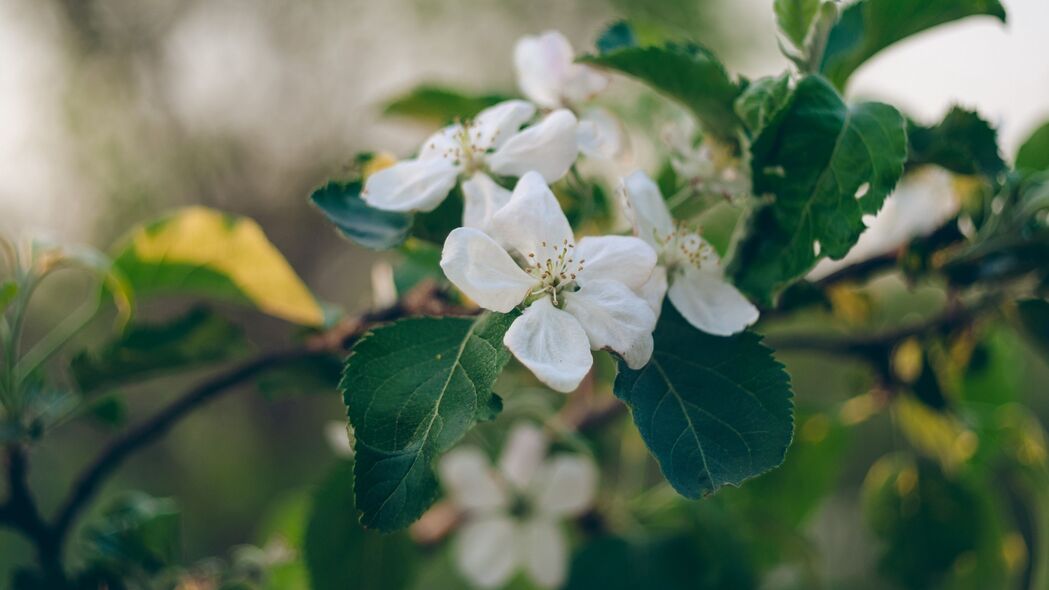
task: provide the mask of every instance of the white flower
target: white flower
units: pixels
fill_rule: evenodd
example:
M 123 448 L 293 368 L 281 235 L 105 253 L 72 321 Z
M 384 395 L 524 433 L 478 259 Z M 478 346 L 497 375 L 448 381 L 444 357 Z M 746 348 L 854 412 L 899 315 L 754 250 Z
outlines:
M 905 244 L 914 238 L 928 235 L 958 213 L 960 202 L 953 184 L 953 177 L 947 170 L 934 166 L 927 166 L 909 173 L 902 179 L 896 189 L 886 200 L 876 216 L 863 218 L 867 228 L 844 258 L 838 260 L 822 259 L 806 277 L 814 281 L 825 277 L 840 269 L 891 251 Z
M 626 211 L 632 222 L 636 234 L 652 246 L 659 255 L 659 266 L 640 291 L 658 315 L 664 293 L 682 316 L 699 330 L 716 335 L 730 335 L 741 331 L 758 319 L 759 311 L 739 291 L 724 278 L 717 253 L 696 231 L 675 224 L 657 185 L 643 172 L 637 171 L 622 180 L 621 193 L 624 198 Z
M 661 136 L 664 143 L 670 150 L 670 163 L 675 172 L 691 190 L 700 195 L 713 195 L 731 199 L 748 193 L 750 189 L 750 179 L 737 159 L 725 148 L 700 136 L 700 130 L 694 118 L 682 112 L 673 123 L 664 126 Z
M 449 280 L 484 309 L 505 313 L 524 303 L 527 307 L 506 332 L 503 344 L 544 383 L 559 392 L 574 391 L 592 365 L 591 349 L 610 349 L 623 357 L 631 368 L 640 368 L 649 360 L 656 317 L 651 308 L 636 293 L 649 278 L 656 263 L 656 254 L 644 241 L 628 236 L 585 237 L 576 244 L 569 224 L 554 195 L 538 173 L 527 173 L 519 180 L 507 204 L 492 216 L 487 233 L 474 228 L 457 228 L 450 233 L 444 245 L 441 266 Z
M 480 191 L 494 184 L 486 172 L 507 176 L 519 176 L 529 171 L 537 171 L 548 182 L 556 181 L 565 174 L 578 157 L 578 147 L 575 139 L 577 123 L 575 115 L 567 109 L 555 110 L 536 124 L 521 130 L 522 126 L 535 115 L 535 106 L 525 100 L 510 100 L 486 109 L 466 124 L 453 124 L 439 131 L 426 140 L 416 158 L 399 162 L 368 177 L 361 196 L 370 205 L 379 209 L 395 211 L 431 211 L 441 203 L 462 176 L 469 179 L 462 185 L 467 209 L 485 208 L 476 202 L 487 197 Z
M 612 159 L 622 154 L 626 146 L 626 136 L 621 124 L 610 112 L 597 106 L 581 110 L 583 105 L 608 86 L 609 79 L 596 69 L 574 62 L 575 54 L 569 42 L 559 31 L 548 31 L 536 36 L 526 36 L 518 40 L 514 49 L 514 60 L 519 88 L 526 97 L 542 107 L 550 109 L 567 108 L 575 110 L 580 116 L 577 137 L 580 150 L 588 156 Z
M 438 464 L 441 480 L 451 500 L 466 516 L 456 540 L 456 563 L 461 572 L 476 586 L 494 589 L 503 585 L 521 568 L 540 586 L 548 588 L 559 587 L 566 578 L 568 547 L 559 521 L 582 513 L 590 506 L 595 495 L 598 476 L 596 467 L 590 459 L 582 455 L 558 454 L 546 459 L 548 441 L 540 429 L 529 424 L 518 424 L 511 432 L 500 459 L 498 469 L 493 469 L 486 455 L 475 447 L 461 446 L 446 454 Z

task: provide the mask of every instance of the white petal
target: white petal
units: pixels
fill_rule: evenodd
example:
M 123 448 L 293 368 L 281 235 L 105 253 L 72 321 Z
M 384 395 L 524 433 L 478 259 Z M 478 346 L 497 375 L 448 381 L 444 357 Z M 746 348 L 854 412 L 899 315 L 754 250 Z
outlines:
M 757 320 L 759 315 L 757 308 L 752 304 L 732 285 L 727 282 L 719 273 L 688 267 L 683 274 L 673 278 L 668 291 L 668 298 L 687 321 L 697 328 L 710 334 L 725 336 L 740 332 Z
M 674 231 L 674 223 L 668 208 L 656 183 L 643 172 L 638 170 L 623 179 L 621 193 L 625 199 L 624 209 L 633 224 L 636 234 L 654 247 L 659 248 L 657 238 L 664 239 Z
M 445 198 L 456 183 L 459 170 L 451 161 L 443 158 L 430 158 L 428 159 L 405 160 L 377 172 L 368 177 L 361 196 L 370 206 L 380 209 L 394 211 L 430 211 L 436 208 Z
M 519 179 L 508 203 L 494 214 L 489 225 L 491 235 L 500 242 L 524 256 L 533 253 L 539 255 L 544 254 L 542 243 L 546 242 L 549 249 L 556 245 L 560 246 L 573 240 L 572 230 L 558 202 L 544 180 L 538 173 L 529 172 Z
M 536 284 L 536 280 L 524 272 L 503 248 L 482 231 L 472 228 L 457 228 L 450 233 L 444 245 L 440 265 L 445 274 L 452 283 L 483 308 L 503 313 L 508 312 L 523 300 Z
M 418 159 L 446 158 L 452 159 L 452 153 L 460 148 L 460 141 L 459 137 L 463 130 L 462 126 L 458 124 L 454 124 L 445 127 L 433 134 L 423 142 L 419 152 Z
M 521 538 L 524 565 L 531 579 L 542 588 L 558 588 L 564 583 L 567 570 L 567 562 L 568 550 L 564 535 L 557 522 L 541 519 L 537 519 L 522 523 Z
M 493 214 L 508 203 L 512 192 L 496 184 L 489 176 L 483 173 L 477 173 L 461 184 L 464 198 L 464 204 L 463 225 L 487 231 L 490 222 Z
M 469 139 L 474 145 L 483 149 L 494 149 L 502 145 L 529 120 L 535 115 L 536 109 L 532 103 L 522 100 L 508 100 L 483 110 L 472 120 L 469 130 Z
M 520 317 L 515 320 L 504 337 L 504 343 L 517 359 L 530 370 L 541 381 L 556 391 L 567 393 L 576 389 L 591 367 L 593 360 L 586 332 L 572 315 L 553 306 L 549 298 L 545 297 L 531 304 Z
M 486 455 L 478 448 L 464 445 L 450 451 L 440 458 L 438 467 L 441 483 L 454 504 L 465 511 L 492 511 L 507 507 L 509 503 L 508 492 L 496 477 L 490 461 Z
M 576 454 L 561 454 L 553 457 L 541 466 L 535 477 L 532 493 L 532 499 L 538 512 L 546 515 L 563 517 L 574 516 L 583 512 L 591 506 L 596 492 L 598 481 L 598 471 L 593 461 L 584 455 Z
M 507 481 L 520 490 L 526 487 L 545 458 L 549 441 L 544 431 L 532 423 L 522 422 L 515 425 L 511 431 L 504 446 L 499 463 L 500 470 Z
M 618 158 L 626 152 L 627 136 L 620 121 L 606 109 L 594 108 L 585 112 L 580 118 L 577 128 L 577 141 L 580 152 L 589 157 L 612 160 Z
M 549 184 L 557 180 L 567 172 L 578 156 L 578 148 L 576 136 L 577 120 L 569 110 L 561 109 L 550 114 L 540 122 L 512 136 L 492 154 L 488 156 L 487 161 L 492 171 L 500 175 L 520 176 L 529 171 L 538 171 Z
M 568 70 L 566 79 L 563 85 L 563 98 L 570 104 L 577 105 L 590 100 L 608 86 L 609 78 L 598 70 L 585 65 L 573 63 Z
M 608 279 L 620 282 L 632 289 L 639 289 L 649 278 L 656 264 L 656 252 L 646 243 L 640 239 L 628 236 L 593 236 L 582 238 L 577 245 L 574 257 L 581 262 L 582 269 L 578 274 L 580 284 L 585 284 L 588 280 L 601 279 Z
M 656 316 L 647 303 L 625 285 L 616 281 L 602 279 L 589 281 L 576 292 L 565 294 L 565 310 L 573 315 L 580 323 L 588 336 L 591 348 L 598 350 L 607 348 L 622 356 L 630 368 L 638 369 L 648 363 L 651 351 L 644 355 L 643 339 L 650 336 L 656 325 Z
M 518 40 L 514 48 L 514 62 L 517 73 L 518 86 L 527 98 L 546 108 L 556 108 L 562 106 L 563 84 L 567 77 L 567 71 L 573 64 L 573 50 L 567 39 L 558 31 L 548 31 L 539 36 L 526 36 Z
M 667 291 L 668 286 L 666 269 L 661 266 L 657 266 L 653 271 L 648 280 L 636 291 L 648 304 L 655 314 L 658 321 L 661 312 L 663 301 Z
M 456 562 L 460 571 L 470 582 L 482 588 L 497 588 L 506 583 L 521 564 L 518 550 L 520 533 L 518 525 L 505 516 L 494 516 L 468 522 L 461 528 L 457 537 L 456 552 Z

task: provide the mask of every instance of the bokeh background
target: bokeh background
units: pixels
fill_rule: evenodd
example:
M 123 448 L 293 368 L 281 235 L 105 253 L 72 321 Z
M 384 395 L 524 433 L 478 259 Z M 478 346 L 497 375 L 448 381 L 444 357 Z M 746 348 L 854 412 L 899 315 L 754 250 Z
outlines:
M 516 38 L 556 27 L 584 51 L 610 20 L 625 17 L 691 36 L 717 51 L 731 71 L 753 78 L 788 66 L 777 50 L 771 0 L 632 1 L 628 0 L 421 0 L 260 2 L 256 0 L 0 0 L 0 230 L 15 235 L 45 235 L 64 242 L 85 242 L 105 250 L 130 226 L 180 204 L 199 203 L 254 217 L 320 298 L 355 310 L 370 305 L 368 273 L 377 256 L 341 240 L 305 200 L 311 189 L 344 168 L 356 152 L 381 149 L 403 155 L 413 149 L 429 129 L 380 115 L 383 101 L 427 81 L 479 92 L 514 92 L 511 50 Z M 268 515 L 287 497 L 322 476 L 334 456 L 323 435 L 325 423 L 342 418 L 343 408 L 336 395 L 269 400 L 248 390 L 224 398 L 182 423 L 166 440 L 132 459 L 106 493 L 130 487 L 177 499 L 182 507 L 186 559 L 225 553 L 231 545 L 254 542 Z M 937 120 L 954 102 L 977 110 L 997 126 L 1007 160 L 1032 128 L 1049 117 L 1049 1 L 1005 0 L 1010 22 L 1004 27 L 988 18 L 947 25 L 884 51 L 854 77 L 849 95 L 887 100 L 925 123 Z M 856 492 L 872 460 L 899 442 L 879 439 L 873 426 L 870 440 L 850 448 L 837 492 L 825 500 L 808 526 L 818 547 L 818 567 L 832 579 L 843 579 L 869 568 L 873 555 L 861 519 Z M 73 424 L 47 440 L 37 454 L 32 480 L 48 510 L 77 470 L 109 437 L 104 428 Z M 839 400 L 862 391 L 862 370 L 843 365 L 828 373 L 818 359 L 787 358 L 800 401 Z M 1016 343 L 1015 384 L 1046 424 L 1049 404 L 1043 400 L 1049 371 L 1023 346 Z M 130 393 L 132 420 L 172 399 L 194 375 L 181 375 Z M 7 531 L 0 531 L 0 580 L 7 580 L 9 569 L 32 558 L 28 548 Z M 254 320 L 249 330 L 260 347 L 270 347 L 289 335 L 276 320 Z M 63 310 L 62 293 L 46 293 L 35 314 L 42 322 Z

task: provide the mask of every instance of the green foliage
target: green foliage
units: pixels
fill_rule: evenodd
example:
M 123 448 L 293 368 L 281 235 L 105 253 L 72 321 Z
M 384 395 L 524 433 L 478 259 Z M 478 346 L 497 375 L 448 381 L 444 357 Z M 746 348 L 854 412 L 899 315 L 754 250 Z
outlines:
M 704 130 L 729 143 L 734 143 L 741 123 L 733 107 L 740 90 L 716 56 L 710 51 L 698 45 L 669 43 L 663 46 L 623 47 L 598 55 L 589 55 L 578 58 L 580 62 L 621 72 L 637 79 L 663 94 L 679 102 L 693 113 L 703 125 Z
M 258 378 L 257 385 L 261 393 L 269 399 L 278 399 L 295 395 L 332 394 L 336 392 L 342 369 L 342 362 L 335 355 L 319 355 L 304 358 L 267 371 Z
M 595 44 L 597 49 L 600 54 L 606 54 L 621 49 L 635 47 L 639 44 L 633 29 L 626 21 L 617 21 L 611 25 L 604 31 L 600 35 Z
M 761 78 L 752 82 L 747 86 L 736 100 L 735 109 L 753 135 L 757 135 L 779 112 L 787 103 L 791 95 L 790 76 L 787 72 L 775 77 L 770 76 Z
M 364 530 L 358 522 L 353 500 L 354 475 L 352 462 L 339 461 L 314 493 L 303 544 L 304 558 L 313 590 L 398 590 L 406 587 L 413 578 L 416 553 L 413 545 L 404 532 L 386 535 Z
M 993 180 L 1006 171 L 1006 164 L 1001 158 L 997 141 L 997 131 L 976 113 L 957 107 L 952 108 L 940 123 L 929 128 L 911 123 L 908 132 L 909 145 L 908 166 L 935 164 L 958 174 L 981 175 Z
M 337 228 L 340 234 L 365 247 L 376 250 L 383 250 L 391 248 L 403 242 L 411 228 L 413 216 L 411 214 L 378 210 L 367 205 L 360 197 L 362 182 L 356 181 L 343 183 L 332 181 L 314 191 L 310 196 L 310 200 Z
M 896 42 L 936 26 L 971 16 L 980 15 L 992 16 L 1004 22 L 1006 17 L 1004 9 L 998 0 L 861 0 L 848 6 L 842 13 L 836 25 L 831 29 L 819 70 L 840 89 L 844 88 L 851 74 L 870 58 Z
M 748 331 L 732 337 L 719 337 L 708 335 L 693 328 L 669 305 L 665 305 L 655 333 L 655 350 L 649 365 L 639 370 L 631 370 L 622 363 L 614 387 L 614 393 L 630 407 L 634 421 L 647 445 L 658 461 L 666 478 L 679 493 L 691 499 L 712 493 L 725 485 L 738 485 L 781 464 L 793 434 L 793 398 L 788 375 L 756 335 Z
M 1016 159 L 1016 166 L 1017 170 L 1032 172 L 1049 171 L 1049 121 L 1037 129 L 1027 138 L 1018 151 Z
M 141 493 L 128 493 L 117 500 L 106 510 L 99 521 L 86 528 L 84 532 L 84 541 L 96 564 L 114 572 L 123 573 L 143 572 L 151 574 L 159 572 L 163 568 L 176 563 L 180 554 L 180 515 L 172 500 L 154 498 Z
M 486 314 L 476 318 L 417 318 L 402 320 L 373 331 L 355 345 L 347 361 L 341 387 L 356 436 L 356 501 L 363 525 L 383 531 L 402 529 L 420 516 L 436 497 L 437 483 L 430 464 L 437 455 L 453 446 L 477 421 L 489 417 L 498 399 L 490 390 L 510 355 L 502 345 L 502 338 L 515 316 Z
M 809 29 L 819 10 L 821 0 L 775 0 L 774 6 L 777 22 L 782 32 L 795 46 L 800 48 L 804 45 Z
M 469 118 L 488 107 L 506 100 L 511 97 L 497 94 L 470 95 L 448 88 L 430 85 L 422 85 L 403 95 L 390 101 L 384 108 L 384 115 L 404 117 L 436 125 L 443 125 L 451 122 L 458 118 Z
M 140 380 L 162 373 L 179 370 L 201 364 L 223 361 L 245 351 L 246 342 L 240 328 L 205 308 L 197 307 L 178 317 L 160 324 L 132 324 L 114 340 L 95 352 L 82 351 L 71 360 L 71 370 L 82 393 L 89 394 L 131 381 Z
M 865 228 L 861 216 L 876 213 L 901 176 L 906 155 L 906 137 L 903 117 L 890 105 L 866 102 L 848 108 L 834 89 L 823 79 L 812 75 L 799 82 L 789 102 L 756 139 L 752 147 L 752 169 L 755 195 L 771 195 L 772 200 L 753 211 L 748 229 L 727 269 L 742 290 L 757 301 L 768 305 L 783 288 L 810 270 L 821 256 L 843 258 Z
M 1027 299 L 1017 303 L 1017 324 L 1031 343 L 1038 347 L 1048 361 L 1049 359 L 1049 301 L 1042 299 Z
M 0 284 L 0 314 L 4 313 L 9 305 L 13 302 L 18 292 L 18 284 L 14 281 L 6 281 Z

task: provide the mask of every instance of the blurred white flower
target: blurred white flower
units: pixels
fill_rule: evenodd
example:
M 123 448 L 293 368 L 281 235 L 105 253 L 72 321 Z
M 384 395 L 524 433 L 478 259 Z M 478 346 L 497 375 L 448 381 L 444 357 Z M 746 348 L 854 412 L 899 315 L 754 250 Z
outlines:
M 841 260 L 822 259 L 806 277 L 810 280 L 819 280 L 843 268 L 899 248 L 915 238 L 930 234 L 958 213 L 960 201 L 955 188 L 952 174 L 943 168 L 932 166 L 926 166 L 913 171 L 904 176 L 895 190 L 887 199 L 876 216 L 863 218 L 867 227 L 851 250 Z
M 748 194 L 750 190 L 750 180 L 737 158 L 719 146 L 703 139 L 696 121 L 692 116 L 682 113 L 673 123 L 665 125 L 661 134 L 662 141 L 670 150 L 670 163 L 678 177 L 695 193 L 705 195 L 714 195 L 729 199 Z
M 330 448 L 337 456 L 345 458 L 353 458 L 354 454 L 351 428 L 345 420 L 334 420 L 329 422 L 325 425 L 324 432 L 325 438 Z
M 626 150 L 626 135 L 621 123 L 608 110 L 598 107 L 583 108 L 585 104 L 608 86 L 608 77 L 592 67 L 575 63 L 575 54 L 567 38 L 559 32 L 551 30 L 536 36 L 525 36 L 518 40 L 514 49 L 514 60 L 519 88 L 525 96 L 540 106 L 548 109 L 565 108 L 572 109 L 580 116 L 577 137 L 580 151 L 588 156 L 609 159 L 618 158 Z
M 626 236 L 584 237 L 576 244 L 569 222 L 540 174 L 531 172 L 520 178 L 507 204 L 492 216 L 487 233 L 474 228 L 453 229 L 444 244 L 441 266 L 449 280 L 484 309 L 505 313 L 524 303 L 527 307 L 506 332 L 503 344 L 544 383 L 561 393 L 575 390 L 594 362 L 590 350 L 610 349 L 623 357 L 631 368 L 640 368 L 650 359 L 656 315 L 637 292 L 649 278 L 656 264 L 656 253 L 642 240 Z
M 717 252 L 695 231 L 675 223 L 657 185 L 644 172 L 636 171 L 622 180 L 621 191 L 627 216 L 631 221 L 636 234 L 658 252 L 660 265 L 640 291 L 658 315 L 665 293 L 680 314 L 695 327 L 710 334 L 729 335 L 742 331 L 757 320 L 759 311 L 724 277 Z
M 497 468 L 493 468 L 487 456 L 478 448 L 463 445 L 446 454 L 438 464 L 441 481 L 451 500 L 466 516 L 456 540 L 456 564 L 469 581 L 483 589 L 503 586 L 518 571 L 523 569 L 535 583 L 547 588 L 559 587 L 564 581 L 567 568 L 568 546 L 561 527 L 561 521 L 585 512 L 591 505 L 596 491 L 598 475 L 596 467 L 590 458 L 576 454 L 560 454 L 546 458 L 549 441 L 540 429 L 530 424 L 518 424 L 510 432 Z
M 565 109 L 556 110 L 534 125 L 521 129 L 536 114 L 535 106 L 524 100 L 510 100 L 486 109 L 465 124 L 454 124 L 440 130 L 425 141 L 415 159 L 404 160 L 369 176 L 361 195 L 368 204 L 379 209 L 395 211 L 432 211 L 443 201 L 462 176 L 468 178 L 463 187 L 467 210 L 482 207 L 475 201 L 486 198 L 481 190 L 495 183 L 486 175 L 487 171 L 506 176 L 520 176 L 526 172 L 536 171 L 548 182 L 556 181 L 564 175 L 577 158 L 578 148 L 575 140 L 577 121 L 574 113 Z

